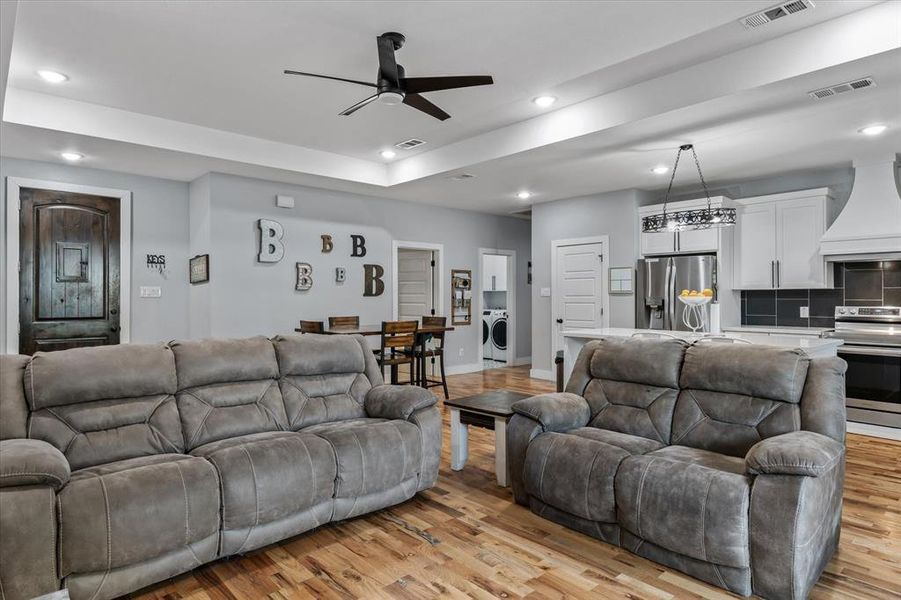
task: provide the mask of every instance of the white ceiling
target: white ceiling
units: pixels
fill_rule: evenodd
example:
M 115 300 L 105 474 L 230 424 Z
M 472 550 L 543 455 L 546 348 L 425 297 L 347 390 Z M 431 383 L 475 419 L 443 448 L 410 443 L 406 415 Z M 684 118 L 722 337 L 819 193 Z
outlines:
M 10 65 L 0 151 L 7 156 L 55 161 L 62 148 L 85 153 L 85 166 L 189 180 L 213 170 L 497 213 L 522 209 L 514 194 L 521 187 L 536 191 L 535 202 L 629 187 L 658 188 L 667 183 L 648 172 L 655 163 L 669 163 L 679 142 L 695 141 L 709 180 L 753 177 L 818 166 L 846 164 L 862 152 L 901 151 L 901 3 L 819 2 L 816 9 L 749 32 L 735 20 L 773 2 L 302 2 L 67 2 L 18 3 L 11 56 L 1 43 L 3 65 Z M 369 93 L 365 87 L 280 74 L 284 67 L 372 81 L 377 65 L 374 36 L 389 29 L 404 32 L 408 42 L 397 56 L 409 75 L 493 74 L 496 85 L 430 94 L 429 98 L 454 116 L 443 123 L 408 108 L 372 105 L 348 118 L 336 113 Z M 819 102 L 808 99 L 807 90 L 866 75 L 876 77 L 878 87 Z M 385 165 L 377 151 L 411 136 L 429 143 Z M 894 125 L 882 138 L 864 139 L 856 130 L 873 120 Z M 71 81 L 54 87 L 34 76 L 41 67 L 65 72 Z M 530 98 L 549 91 L 561 99 L 550 111 L 535 108 Z M 458 183 L 447 178 L 463 169 L 479 177 Z

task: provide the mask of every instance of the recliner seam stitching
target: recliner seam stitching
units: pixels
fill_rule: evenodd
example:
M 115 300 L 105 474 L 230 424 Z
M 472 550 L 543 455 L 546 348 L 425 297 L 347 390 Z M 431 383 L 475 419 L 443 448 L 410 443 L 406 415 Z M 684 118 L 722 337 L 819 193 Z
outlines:
M 257 480 L 251 455 L 244 444 L 238 446 L 247 457 L 249 464 L 254 486 L 255 512 L 255 517 L 253 525 L 249 529 L 242 543 L 235 552 L 235 554 L 240 554 L 247 542 L 250 536 L 257 526 L 259 521 L 259 488 L 257 484 Z
M 89 600 L 95 600 L 104 586 L 110 572 L 112 560 L 111 553 L 111 520 L 108 495 L 105 483 L 101 476 L 94 474 L 100 485 L 104 500 L 107 525 L 107 567 L 96 590 Z
M 646 466 L 639 481 L 638 492 L 636 500 L 636 529 L 639 537 L 643 538 L 643 535 L 641 531 L 641 500 L 643 493 L 644 482 L 648 472 L 653 463 L 658 459 L 652 458 Z
M 706 515 L 710 492 L 713 482 L 717 478 L 716 474 L 708 479 L 704 500 L 702 504 L 701 515 L 701 553 L 705 562 L 712 562 L 707 559 L 706 537 Z
M 538 488 L 538 493 L 542 499 L 544 497 L 543 488 L 544 476 L 548 460 L 551 453 L 556 445 L 559 438 L 555 436 L 551 442 L 551 446 L 545 454 L 544 458 L 542 462 L 542 467 L 539 475 Z

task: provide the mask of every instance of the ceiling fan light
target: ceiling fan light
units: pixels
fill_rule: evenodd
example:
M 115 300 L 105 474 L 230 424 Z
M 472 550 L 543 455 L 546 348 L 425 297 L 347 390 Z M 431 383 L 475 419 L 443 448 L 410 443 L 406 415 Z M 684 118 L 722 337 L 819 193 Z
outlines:
M 404 95 L 400 93 L 391 91 L 388 91 L 379 93 L 378 98 L 381 103 L 388 105 L 394 105 L 401 104 L 404 100 Z

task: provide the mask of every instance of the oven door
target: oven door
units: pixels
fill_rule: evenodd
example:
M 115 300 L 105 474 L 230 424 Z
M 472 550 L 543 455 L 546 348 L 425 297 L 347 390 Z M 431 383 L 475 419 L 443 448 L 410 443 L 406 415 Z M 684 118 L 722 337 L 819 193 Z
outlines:
M 838 348 L 838 355 L 848 363 L 846 378 L 846 399 L 849 421 L 861 422 L 893 427 L 901 428 L 901 347 L 881 347 L 850 345 L 845 345 Z

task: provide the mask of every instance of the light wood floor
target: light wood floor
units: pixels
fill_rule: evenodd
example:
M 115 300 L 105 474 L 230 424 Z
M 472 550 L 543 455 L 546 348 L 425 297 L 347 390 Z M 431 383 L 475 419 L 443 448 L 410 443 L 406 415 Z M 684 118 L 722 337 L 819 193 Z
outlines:
M 332 524 L 241 557 L 221 560 L 132 596 L 144 600 L 210 599 L 379 598 L 630 598 L 727 598 L 731 594 L 540 518 L 512 502 L 510 490 L 496 487 L 493 472 L 493 432 L 471 428 L 469 465 L 459 473 L 449 469 L 449 433 L 445 431 L 444 457 L 437 486 L 398 506 L 339 524 Z M 901 443 L 849 434 L 843 526 L 840 548 L 812 594 L 812 598 L 897 598 L 901 585 Z M 526 366 L 450 377 L 451 395 L 459 397 L 498 387 L 536 393 L 553 390 L 551 383 L 529 378 Z

